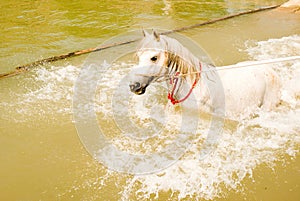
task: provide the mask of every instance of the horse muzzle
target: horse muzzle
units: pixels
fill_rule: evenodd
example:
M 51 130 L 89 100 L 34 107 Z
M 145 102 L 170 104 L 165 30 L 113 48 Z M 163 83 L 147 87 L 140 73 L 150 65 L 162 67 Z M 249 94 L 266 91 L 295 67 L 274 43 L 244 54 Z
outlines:
M 143 86 L 138 82 L 133 83 L 135 84 L 131 84 L 129 85 L 131 92 L 132 92 L 138 95 L 141 95 L 145 93 L 146 89 L 146 88 L 148 85 Z

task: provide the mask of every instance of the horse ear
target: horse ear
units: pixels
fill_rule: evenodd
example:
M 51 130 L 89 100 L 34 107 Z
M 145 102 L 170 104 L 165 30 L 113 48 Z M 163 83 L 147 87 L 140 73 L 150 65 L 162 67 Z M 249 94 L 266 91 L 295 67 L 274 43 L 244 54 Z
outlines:
M 142 30 L 143 35 L 145 38 L 148 34 L 149 36 L 148 32 L 143 29 Z
M 155 31 L 153 31 L 153 34 L 155 38 L 159 43 L 160 40 L 160 35 Z

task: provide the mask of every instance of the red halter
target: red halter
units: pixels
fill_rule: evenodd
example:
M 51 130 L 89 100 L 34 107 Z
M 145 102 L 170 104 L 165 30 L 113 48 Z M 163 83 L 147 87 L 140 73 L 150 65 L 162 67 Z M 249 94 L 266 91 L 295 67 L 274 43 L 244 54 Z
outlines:
M 170 91 L 168 94 L 168 98 L 171 102 L 174 105 L 180 103 L 184 101 L 189 97 L 196 85 L 198 81 L 201 77 L 202 65 L 199 61 L 200 67 L 200 72 L 197 73 L 198 80 L 197 78 L 196 78 L 191 88 L 185 97 L 179 100 L 175 99 L 174 96 L 174 92 L 178 82 L 178 75 L 181 73 L 177 72 L 175 73 L 175 77 L 170 80 L 170 84 L 174 85 L 173 86 L 173 88 L 170 94 Z

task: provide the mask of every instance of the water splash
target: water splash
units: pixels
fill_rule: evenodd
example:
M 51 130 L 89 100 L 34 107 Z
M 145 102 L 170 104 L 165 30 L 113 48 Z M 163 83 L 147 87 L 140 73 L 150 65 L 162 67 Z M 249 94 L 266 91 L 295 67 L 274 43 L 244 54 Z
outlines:
M 169 196 L 178 199 L 191 197 L 202 199 L 213 199 L 222 195 L 224 187 L 231 189 L 242 188 L 242 181 L 247 177 L 252 177 L 253 171 L 257 166 L 263 163 L 272 166 L 283 154 L 292 157 L 296 157 L 300 141 L 300 106 L 299 102 L 300 92 L 300 62 L 291 62 L 273 65 L 283 81 L 282 98 L 282 103 L 276 110 L 271 112 L 259 111 L 256 117 L 245 120 L 232 129 L 225 129 L 217 150 L 200 162 L 197 157 L 200 151 L 208 129 L 206 121 L 198 128 L 195 142 L 181 159 L 174 165 L 156 174 L 139 176 L 131 176 L 120 174 L 115 174 L 108 170 L 104 170 L 102 176 L 92 179 L 88 179 L 81 183 L 76 185 L 64 194 L 86 188 L 104 188 L 109 178 L 113 177 L 117 180 L 125 180 L 126 182 L 121 184 L 120 200 L 130 200 L 134 199 L 143 200 L 159 197 L 159 192 L 170 192 Z M 72 103 L 73 85 L 80 71 L 78 67 L 70 65 L 65 67 L 42 68 L 35 71 L 35 81 L 41 84 L 35 89 L 30 89 L 26 94 L 10 94 L 15 97 L 19 105 L 1 102 L 0 107 L 7 111 L 14 108 L 19 116 L 13 118 L 7 114 L 7 118 L 17 122 L 28 122 L 31 117 L 38 119 L 46 114 L 46 118 L 60 114 L 72 114 Z M 257 42 L 246 49 L 250 57 L 256 60 L 269 59 L 288 56 L 294 56 L 300 53 L 300 35 L 286 37 Z M 107 72 L 99 86 L 95 98 L 96 113 L 103 115 L 103 118 L 113 118 L 111 101 L 112 102 L 113 92 L 118 85 L 112 81 L 123 79 L 132 64 L 120 63 L 114 66 L 114 71 Z M 164 108 L 164 97 L 161 93 L 164 89 L 156 90 L 154 85 L 145 96 L 133 96 L 131 102 L 131 111 L 130 116 L 136 124 L 151 127 L 149 120 L 165 125 L 164 120 L 157 115 L 153 115 L 153 108 L 149 106 L 149 102 L 154 102 L 160 107 Z M 128 139 L 115 138 L 113 142 L 123 148 L 127 146 L 139 147 Z M 93 168 L 88 167 L 87 171 Z

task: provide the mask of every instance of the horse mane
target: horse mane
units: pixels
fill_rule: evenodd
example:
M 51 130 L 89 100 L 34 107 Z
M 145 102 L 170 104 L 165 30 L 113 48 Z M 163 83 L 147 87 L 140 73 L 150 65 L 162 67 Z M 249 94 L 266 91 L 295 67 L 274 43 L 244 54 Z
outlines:
M 160 49 L 165 51 L 167 59 L 166 58 L 165 64 L 169 69 L 170 74 L 174 74 L 178 71 L 182 75 L 183 79 L 187 77 L 187 75 L 191 76 L 191 79 L 194 79 L 194 76 L 196 76 L 195 72 L 197 72 L 201 69 L 199 69 L 200 62 L 198 58 L 194 56 L 191 52 L 180 43 L 176 40 L 172 38 L 170 38 L 164 35 L 160 35 L 160 43 L 156 43 L 152 40 L 156 40 L 153 37 L 149 36 L 145 37 L 142 41 L 138 47 L 138 50 L 149 49 Z
M 194 56 L 191 52 L 175 39 L 164 36 L 160 36 L 166 41 L 167 47 L 167 61 L 166 65 L 170 68 L 171 72 L 178 72 L 184 76 L 182 77 L 186 77 L 186 75 L 190 75 L 193 78 L 196 72 L 200 70 L 199 67 L 199 59 Z

